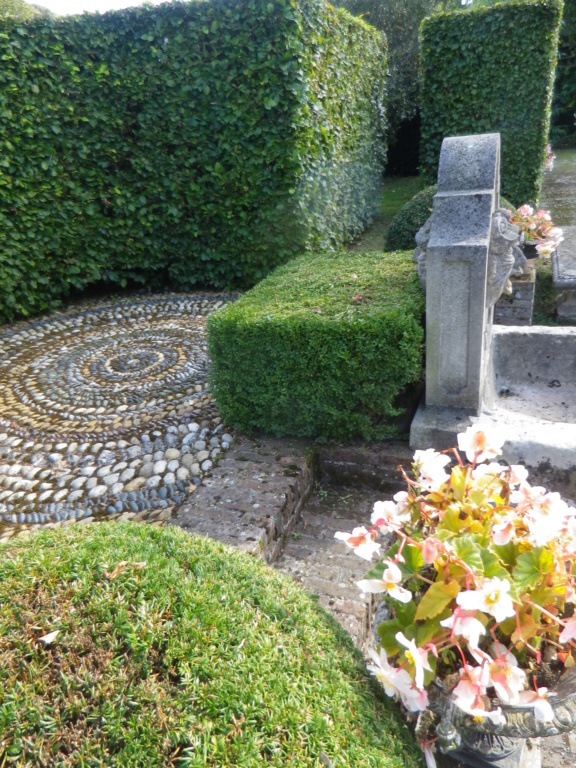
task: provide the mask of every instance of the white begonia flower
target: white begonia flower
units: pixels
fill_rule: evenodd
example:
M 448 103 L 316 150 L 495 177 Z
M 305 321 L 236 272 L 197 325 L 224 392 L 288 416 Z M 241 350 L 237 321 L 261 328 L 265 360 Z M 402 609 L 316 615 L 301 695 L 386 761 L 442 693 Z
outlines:
M 367 668 L 378 680 L 382 685 L 387 695 L 394 698 L 401 696 L 410 690 L 413 682 L 411 677 L 406 670 L 391 667 L 388 663 L 385 651 L 381 647 L 379 656 L 373 649 L 369 649 L 368 653 L 375 664 L 368 664 Z
M 395 636 L 396 641 L 406 648 L 405 655 L 408 661 L 414 666 L 415 672 L 414 681 L 418 689 L 424 689 L 424 670 L 432 672 L 431 668 L 428 661 L 428 653 L 424 649 L 418 648 L 413 640 L 408 640 L 402 632 L 398 632 Z
M 393 498 L 397 505 L 397 510 L 399 514 L 404 513 L 408 508 L 410 503 L 410 499 L 409 494 L 405 491 L 398 491 L 393 497 Z
M 529 530 L 528 541 L 535 546 L 543 546 L 556 539 L 565 531 L 571 510 L 558 493 L 543 493 L 532 493 L 533 502 L 524 510 L 525 520 Z M 533 489 L 531 491 L 544 491 L 544 489 Z
M 508 482 L 510 486 L 518 485 L 527 481 L 528 475 L 528 471 L 525 466 L 521 465 L 510 465 L 510 474 Z
M 480 621 L 474 618 L 475 612 L 469 612 L 457 607 L 452 616 L 440 622 L 440 625 L 451 630 L 451 637 L 458 636 L 464 637 L 471 648 L 477 648 L 479 644 L 480 636 L 486 634 L 486 630 Z
M 457 435 L 459 449 L 465 451 L 468 461 L 472 462 L 481 463 L 489 459 L 494 458 L 502 453 L 502 446 L 505 441 L 505 437 L 492 428 L 479 425 L 472 425 L 464 432 Z
M 391 501 L 376 501 L 373 510 L 371 517 L 371 524 L 379 527 L 380 532 L 384 534 L 398 529 L 399 525 L 409 519 L 410 515 L 405 509 L 400 509 L 398 504 Z
M 495 577 L 485 580 L 479 589 L 461 592 L 456 597 L 457 604 L 464 609 L 470 611 L 480 610 L 493 616 L 498 623 L 509 617 L 515 616 L 515 611 L 512 599 L 509 594 L 511 585 L 508 580 Z
M 527 690 L 520 693 L 517 706 L 526 707 L 533 707 L 535 720 L 541 722 L 548 722 L 554 719 L 554 711 L 548 700 L 549 697 L 557 694 L 553 692 L 548 692 L 548 688 L 542 687 L 537 689 L 537 691 Z
M 437 491 L 448 481 L 450 476 L 445 472 L 444 468 L 450 461 L 450 457 L 444 454 L 439 453 L 432 449 L 418 450 L 414 452 L 414 463 L 418 472 L 417 483 L 426 490 Z
M 353 549 L 354 553 L 363 559 L 371 561 L 374 554 L 379 554 L 381 545 L 375 542 L 375 534 L 368 531 L 365 527 L 361 526 L 353 529 L 352 533 L 342 532 L 338 532 L 333 535 L 336 539 L 344 541 L 346 545 Z
M 402 574 L 400 568 L 394 563 L 388 560 L 386 563 L 387 567 L 383 573 L 382 579 L 367 579 L 356 582 L 358 587 L 362 592 L 375 593 L 387 593 L 393 598 L 401 602 L 406 603 L 410 602 L 412 598 L 412 593 L 403 587 L 399 586 L 402 579 Z

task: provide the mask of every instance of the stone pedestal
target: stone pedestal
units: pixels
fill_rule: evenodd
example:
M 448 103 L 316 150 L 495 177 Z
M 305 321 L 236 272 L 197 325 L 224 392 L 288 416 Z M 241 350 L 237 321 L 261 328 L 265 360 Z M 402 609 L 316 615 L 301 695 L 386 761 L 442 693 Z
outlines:
M 491 357 L 491 340 L 493 316 L 493 302 L 488 292 L 489 271 L 493 282 L 496 264 L 489 262 L 493 215 L 499 201 L 500 169 L 500 134 L 486 135 L 446 138 L 442 144 L 438 175 L 438 191 L 435 197 L 426 252 L 426 387 L 425 402 L 419 409 L 411 425 L 410 442 L 413 447 L 432 446 L 440 449 L 438 426 L 446 419 L 453 421 L 479 414 L 486 403 L 489 407 L 495 401 Z

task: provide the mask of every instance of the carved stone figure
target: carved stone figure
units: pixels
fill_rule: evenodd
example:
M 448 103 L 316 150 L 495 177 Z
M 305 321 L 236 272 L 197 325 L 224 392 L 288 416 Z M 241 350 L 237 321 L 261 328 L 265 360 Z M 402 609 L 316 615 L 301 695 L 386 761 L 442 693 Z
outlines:
M 418 231 L 415 237 L 417 248 L 413 251 L 412 262 L 416 264 L 418 274 L 424 293 L 426 292 L 426 252 L 430 234 L 432 217 L 429 217 L 422 227 Z
M 514 225 L 510 223 L 510 213 L 504 209 L 496 209 L 492 219 L 490 245 L 488 263 L 486 307 L 490 307 L 494 305 L 502 293 L 511 294 L 512 288 L 509 280 L 510 274 L 519 275 L 523 273 L 526 260 L 520 248 L 515 245 L 519 238 L 519 229 Z M 417 246 L 413 253 L 412 260 L 417 266 L 418 275 L 424 292 L 426 292 L 426 266 L 427 248 L 430 235 L 432 217 L 429 217 L 417 233 L 415 238 Z
M 519 237 L 519 228 L 510 223 L 510 213 L 504 209 L 497 209 L 493 215 L 492 220 L 487 272 L 487 281 L 486 304 L 487 308 L 493 307 L 503 292 L 508 295 L 513 291 L 509 280 L 510 274 L 522 274 L 526 260 L 520 248 L 515 247 Z

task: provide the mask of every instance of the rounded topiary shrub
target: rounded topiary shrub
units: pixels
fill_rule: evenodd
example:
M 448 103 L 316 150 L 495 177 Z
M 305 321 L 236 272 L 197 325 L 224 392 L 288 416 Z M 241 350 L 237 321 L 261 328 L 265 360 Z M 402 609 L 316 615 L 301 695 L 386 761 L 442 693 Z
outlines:
M 433 205 L 433 198 L 437 191 L 437 185 L 432 185 L 418 193 L 396 214 L 391 223 L 387 235 L 386 246 L 387 250 L 413 250 L 416 246 L 414 236 L 431 214 Z
M 121 767 L 214 766 L 371 766 L 382 768 L 415 768 L 422 765 L 407 727 L 364 674 L 362 661 L 343 632 L 297 585 L 254 559 L 207 539 L 192 537 L 178 529 L 103 522 L 86 528 L 52 530 L 0 547 L 0 753 L 3 763 L 25 766 L 117 766 Z
M 415 238 L 416 234 L 432 213 L 434 195 L 437 191 L 437 185 L 431 185 L 415 195 L 395 216 L 392 220 L 387 234 L 386 245 L 387 250 L 412 250 L 416 247 Z M 514 206 L 505 199 L 500 196 L 500 207 L 515 211 Z

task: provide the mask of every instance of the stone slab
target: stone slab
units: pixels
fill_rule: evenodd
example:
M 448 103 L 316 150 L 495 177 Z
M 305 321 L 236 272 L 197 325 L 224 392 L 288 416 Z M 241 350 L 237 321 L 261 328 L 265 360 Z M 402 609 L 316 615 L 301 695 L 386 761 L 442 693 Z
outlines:
M 564 239 L 557 249 L 552 255 L 552 274 L 554 287 L 558 290 L 576 290 L 576 226 L 562 227 Z
M 308 445 L 297 441 L 249 438 L 238 436 L 236 444 L 203 481 L 191 498 L 179 508 L 170 523 L 193 533 L 208 536 L 247 551 L 271 563 L 279 556 L 286 536 L 291 532 L 312 489 L 314 478 L 314 471 L 308 460 Z

